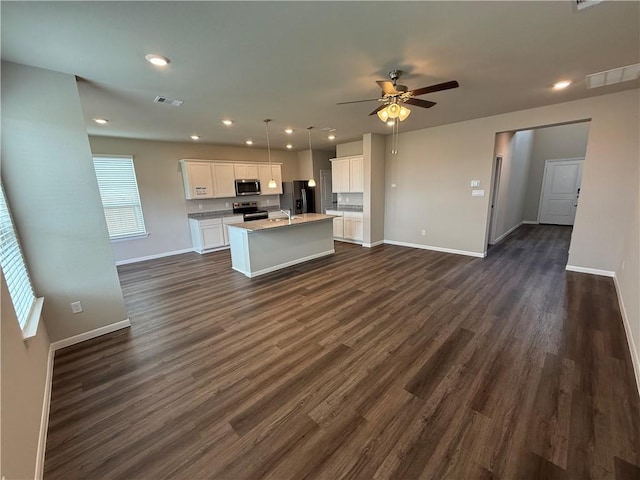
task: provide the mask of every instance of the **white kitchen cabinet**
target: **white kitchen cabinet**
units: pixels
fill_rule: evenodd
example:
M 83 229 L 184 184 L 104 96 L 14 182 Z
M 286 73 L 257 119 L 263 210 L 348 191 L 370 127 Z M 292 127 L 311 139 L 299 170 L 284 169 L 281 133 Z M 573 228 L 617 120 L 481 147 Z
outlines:
M 235 186 L 235 178 L 252 179 L 263 179 L 262 194 L 282 195 L 282 185 L 281 164 L 275 164 L 236 164 L 228 162 L 217 162 L 186 159 L 182 159 L 180 162 L 186 199 L 229 198 L 236 197 Z M 277 189 L 268 189 L 268 182 L 272 177 L 277 184 Z
M 359 212 L 344 212 L 343 219 L 343 236 L 345 239 L 357 241 L 361 242 L 363 239 L 363 214 Z
M 333 220 L 333 233 L 334 237 L 341 238 L 345 237 L 344 236 L 344 226 L 343 217 L 334 217 Z
M 282 185 L 281 165 L 272 165 L 266 164 L 264 165 L 258 165 L 258 178 L 261 184 L 261 193 L 265 195 L 283 194 Z M 274 189 L 269 188 L 268 184 L 271 179 L 275 180 L 277 187 Z
M 363 156 L 355 156 L 353 157 L 337 158 L 331 160 L 332 166 L 332 193 L 364 192 L 364 167 Z
M 181 167 L 185 192 L 186 199 L 202 199 L 215 198 L 213 177 L 210 163 L 206 162 L 181 162 Z
M 189 221 L 193 247 L 194 251 L 201 253 L 223 247 L 225 246 L 222 218 L 204 219 L 196 219 L 190 218 Z
M 235 175 L 235 179 L 258 179 L 259 177 L 258 168 L 258 164 L 234 164 Z
M 223 231 L 224 245 L 227 246 L 229 245 L 229 235 L 227 227 L 228 224 L 242 223 L 244 220 L 242 215 L 236 215 L 238 216 L 227 217 L 223 217 L 222 221 L 223 227 Z
M 211 165 L 215 191 L 215 198 L 227 198 L 236 196 L 235 189 L 234 164 L 212 163 Z
M 349 160 L 349 192 L 364 192 L 364 167 L 363 156 L 357 157 L 351 157 Z
M 350 174 L 349 169 L 349 158 L 343 159 L 331 159 L 332 173 L 332 192 L 335 193 L 349 192 L 349 178 Z

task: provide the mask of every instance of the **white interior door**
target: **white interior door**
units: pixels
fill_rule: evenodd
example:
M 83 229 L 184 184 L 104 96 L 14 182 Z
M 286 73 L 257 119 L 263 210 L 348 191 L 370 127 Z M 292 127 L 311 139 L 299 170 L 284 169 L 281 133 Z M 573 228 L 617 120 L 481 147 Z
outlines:
M 583 159 L 570 159 L 566 160 L 546 160 L 539 212 L 539 223 L 563 225 L 573 225 L 577 207 L 582 175 Z

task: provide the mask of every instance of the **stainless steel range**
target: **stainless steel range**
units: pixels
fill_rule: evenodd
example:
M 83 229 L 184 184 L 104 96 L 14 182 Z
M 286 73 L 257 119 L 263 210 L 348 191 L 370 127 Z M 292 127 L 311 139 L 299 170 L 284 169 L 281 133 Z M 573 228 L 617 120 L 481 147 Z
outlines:
M 244 222 L 256 220 L 267 219 L 268 217 L 268 212 L 265 210 L 259 210 L 257 206 L 257 202 L 233 202 L 233 214 L 243 214 L 243 218 Z

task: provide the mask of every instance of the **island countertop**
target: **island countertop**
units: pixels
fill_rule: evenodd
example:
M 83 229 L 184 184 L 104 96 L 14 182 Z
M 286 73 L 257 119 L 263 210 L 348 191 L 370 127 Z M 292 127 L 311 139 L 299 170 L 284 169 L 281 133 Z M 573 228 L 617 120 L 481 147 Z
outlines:
M 335 217 L 331 215 L 312 213 L 307 213 L 305 214 L 295 214 L 291 220 L 284 218 L 276 218 L 261 220 L 256 220 L 248 222 L 232 224 L 227 225 L 230 228 L 244 229 L 249 233 L 262 231 L 279 228 L 292 227 L 299 225 L 328 220 L 331 220 Z

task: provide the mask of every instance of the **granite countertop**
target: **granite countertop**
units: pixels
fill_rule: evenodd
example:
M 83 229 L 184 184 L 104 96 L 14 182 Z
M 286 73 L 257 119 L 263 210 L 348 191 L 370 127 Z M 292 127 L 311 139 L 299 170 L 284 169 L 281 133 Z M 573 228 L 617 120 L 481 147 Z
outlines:
M 363 212 L 363 206 L 361 205 L 341 205 L 334 207 L 326 209 L 328 210 L 347 212 Z
M 229 227 L 233 227 L 247 230 L 249 233 L 268 230 L 277 228 L 290 227 L 298 225 L 320 221 L 331 220 L 335 217 L 334 216 L 314 213 L 309 213 L 305 214 L 297 214 L 290 220 L 284 218 L 261 220 L 257 220 L 229 225 Z
M 198 219 L 200 220 L 204 219 L 219 218 L 235 216 L 242 216 L 242 214 L 233 213 L 233 210 L 224 210 L 220 211 L 213 211 L 203 212 L 189 213 L 188 218 Z

